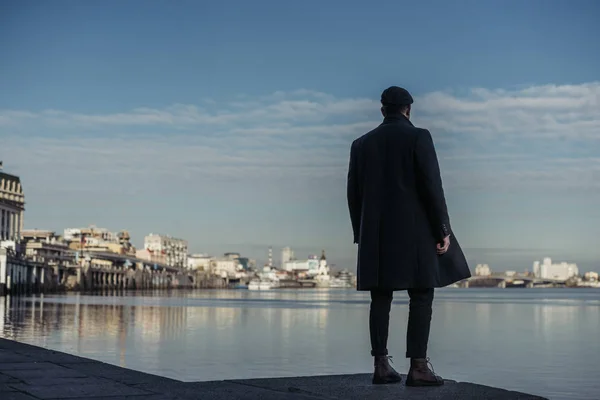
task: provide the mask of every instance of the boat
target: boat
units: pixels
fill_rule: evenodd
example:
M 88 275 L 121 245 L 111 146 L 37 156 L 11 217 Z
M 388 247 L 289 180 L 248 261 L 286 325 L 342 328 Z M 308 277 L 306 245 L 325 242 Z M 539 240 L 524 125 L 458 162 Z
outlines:
M 260 290 L 260 281 L 258 280 L 251 280 L 248 285 L 248 290 Z
M 333 278 L 335 279 L 330 280 L 329 284 L 329 288 L 351 288 L 351 285 L 349 284 L 345 281 L 338 278 Z
M 238 283 L 233 286 L 233 289 L 248 289 L 248 285 L 242 284 L 243 283 Z
M 277 286 L 275 282 L 270 280 L 260 279 L 252 279 L 248 285 L 248 290 L 269 290 Z
M 351 274 L 346 270 L 343 270 L 334 278 L 330 280 L 329 285 L 330 288 L 351 288 L 353 287 Z
M 259 290 L 269 290 L 274 286 L 272 282 L 268 281 L 261 281 L 259 284 Z

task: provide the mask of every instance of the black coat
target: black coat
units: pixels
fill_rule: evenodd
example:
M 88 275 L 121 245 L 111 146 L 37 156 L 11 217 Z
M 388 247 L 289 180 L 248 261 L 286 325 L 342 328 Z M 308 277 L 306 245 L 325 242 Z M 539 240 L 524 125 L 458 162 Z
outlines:
M 384 289 L 399 290 L 413 288 L 428 288 L 443 287 L 471 276 L 467 263 L 461 249 L 452 233 L 436 153 L 431 135 L 427 130 L 414 127 L 406 117 L 400 115 L 385 118 L 381 125 L 352 142 L 348 175 L 347 196 L 354 236 L 354 243 L 358 243 L 357 290 Z M 445 255 L 439 256 L 436 252 L 436 244 L 451 233 L 451 247 Z

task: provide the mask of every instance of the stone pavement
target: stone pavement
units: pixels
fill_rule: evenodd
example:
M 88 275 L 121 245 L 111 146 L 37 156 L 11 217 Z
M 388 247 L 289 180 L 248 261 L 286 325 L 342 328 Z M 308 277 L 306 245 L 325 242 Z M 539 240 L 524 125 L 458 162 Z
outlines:
M 379 386 L 370 385 L 370 374 L 240 380 L 201 382 L 182 382 L 127 369 L 96 361 L 0 338 L 0 400 L 65 399 L 109 400 L 132 399 L 143 400 L 234 399 L 289 400 L 314 399 L 375 399 L 379 400 L 394 399 L 475 399 L 479 400 L 514 399 L 531 400 L 544 398 L 474 384 L 449 381 L 440 388 L 410 388 L 402 384 Z

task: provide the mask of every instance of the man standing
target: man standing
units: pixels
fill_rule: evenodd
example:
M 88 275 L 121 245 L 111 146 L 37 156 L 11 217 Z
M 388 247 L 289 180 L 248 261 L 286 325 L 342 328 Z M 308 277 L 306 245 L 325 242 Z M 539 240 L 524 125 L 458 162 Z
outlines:
M 410 359 L 410 367 L 406 383 L 409 386 L 441 386 L 444 381 L 429 368 L 427 352 L 434 288 L 446 286 L 470 276 L 469 269 L 461 249 L 452 234 L 436 153 L 431 135 L 426 129 L 416 128 L 410 121 L 412 97 L 404 88 L 393 86 L 384 91 L 381 96 L 383 124 L 352 142 L 347 189 L 348 202 L 355 243 L 358 243 L 357 290 L 371 292 L 371 300 L 369 324 L 372 349 L 371 353 L 375 359 L 374 384 L 399 383 L 402 377 L 390 366 L 387 345 L 390 309 L 394 291 L 407 290 L 410 298 L 406 357 Z

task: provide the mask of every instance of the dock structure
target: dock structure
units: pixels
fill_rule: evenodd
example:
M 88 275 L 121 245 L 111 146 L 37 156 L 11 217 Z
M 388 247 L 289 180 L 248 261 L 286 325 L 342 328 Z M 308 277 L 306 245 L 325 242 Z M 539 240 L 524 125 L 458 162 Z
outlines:
M 515 287 L 533 288 L 536 287 L 546 287 L 563 286 L 567 283 L 565 280 L 542 278 L 538 278 L 533 276 L 522 274 L 507 275 L 500 273 L 480 276 L 473 276 L 458 283 L 457 286 L 466 288 L 473 287 L 496 287 L 500 288 Z
M 189 276 L 177 268 L 162 264 L 139 259 L 130 256 L 107 252 L 85 252 L 78 256 L 80 262 L 68 265 L 62 264 L 52 264 L 47 261 L 21 257 L 7 249 L 0 249 L 0 296 L 11 294 L 50 293 L 65 290 L 80 290 L 87 291 L 113 289 L 120 290 L 151 289 L 163 289 L 179 287 L 191 287 L 194 283 Z
M 447 380 L 442 387 L 416 388 L 406 387 L 403 383 L 392 385 L 372 385 L 368 374 L 216 381 L 202 382 L 184 382 L 127 369 L 93 360 L 0 338 L 0 399 L 5 400 L 68 399 L 110 399 L 173 400 L 211 399 L 235 400 L 239 399 L 284 400 L 334 399 L 355 400 L 363 399 L 394 400 L 410 399 L 543 400 L 542 397 L 480 385 Z

